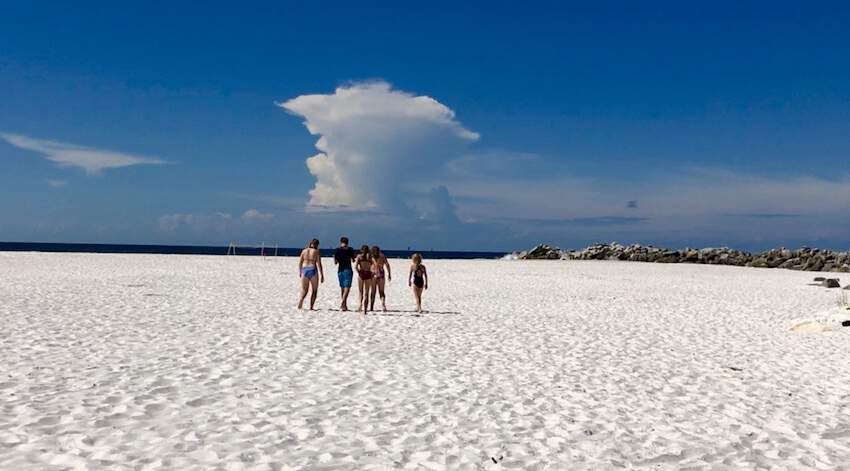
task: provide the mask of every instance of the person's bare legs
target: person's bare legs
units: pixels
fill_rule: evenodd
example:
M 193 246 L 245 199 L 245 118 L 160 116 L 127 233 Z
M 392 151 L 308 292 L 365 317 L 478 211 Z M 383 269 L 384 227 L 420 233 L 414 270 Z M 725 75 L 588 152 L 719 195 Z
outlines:
M 373 279 L 369 281 L 369 301 L 370 309 L 373 313 L 374 311 L 374 305 L 375 299 L 374 299 L 376 287 L 376 282 L 374 278 Z
M 343 311 L 348 311 L 347 301 L 350 293 L 350 288 L 341 288 L 341 296 L 342 300 L 341 309 Z
M 358 277 L 358 281 L 359 299 L 359 304 L 358 311 L 363 309 L 364 301 L 364 286 L 365 284 L 363 279 Z
M 303 309 L 303 303 L 307 295 L 310 282 L 310 280 L 303 276 L 301 276 L 301 289 L 300 296 L 298 304 L 298 308 L 299 310 Z
M 344 297 L 345 289 L 341 287 L 340 289 L 341 297 L 340 310 L 343 311 L 344 311 L 345 301 Z
M 368 307 L 368 296 L 369 284 L 367 281 L 360 279 L 360 310 L 365 314 L 366 310 Z
M 377 279 L 373 278 L 371 285 L 370 296 L 370 308 L 373 312 L 374 310 L 374 306 L 376 298 L 377 290 Z
M 413 289 L 414 296 L 416 301 L 416 310 L 417 314 L 422 312 L 421 301 L 422 296 L 423 288 L 421 288 L 414 286 Z
M 378 292 L 381 300 L 383 312 L 387 312 L 386 301 L 385 290 L 386 278 L 379 278 L 376 283 Z M 374 299 L 373 302 L 374 304 Z
M 311 311 L 315 309 L 314 308 L 315 302 L 317 298 L 317 292 L 319 281 L 319 276 L 317 275 L 310 279 L 310 283 L 312 290 L 311 289 L 310 309 Z
M 373 280 L 365 280 L 364 283 L 362 309 L 364 314 L 368 311 L 370 306 L 371 294 L 373 290 Z

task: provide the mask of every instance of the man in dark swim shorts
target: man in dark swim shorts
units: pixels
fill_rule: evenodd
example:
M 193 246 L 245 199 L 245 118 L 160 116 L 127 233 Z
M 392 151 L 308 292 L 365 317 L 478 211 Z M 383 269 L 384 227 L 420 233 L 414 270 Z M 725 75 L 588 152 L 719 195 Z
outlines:
M 353 276 L 352 261 L 355 257 L 355 252 L 349 245 L 349 241 L 347 237 L 340 238 L 340 246 L 334 251 L 334 261 L 338 266 L 338 277 L 341 290 L 341 304 L 340 308 L 343 312 L 348 310 L 347 301 L 352 284 Z

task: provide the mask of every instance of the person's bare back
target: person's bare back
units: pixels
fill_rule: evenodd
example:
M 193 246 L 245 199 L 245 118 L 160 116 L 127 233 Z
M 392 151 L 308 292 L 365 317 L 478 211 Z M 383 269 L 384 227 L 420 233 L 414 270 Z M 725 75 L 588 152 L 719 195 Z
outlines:
M 301 281 L 301 292 L 298 304 L 298 309 L 302 309 L 304 300 L 310 288 L 311 288 L 310 310 L 314 309 L 317 296 L 318 283 L 324 283 L 324 278 L 318 239 L 313 239 L 306 248 L 302 250 L 299 260 L 298 268 Z
M 309 247 L 302 250 L 301 255 L 302 266 L 316 266 L 317 262 L 320 257 L 320 253 L 318 249 Z

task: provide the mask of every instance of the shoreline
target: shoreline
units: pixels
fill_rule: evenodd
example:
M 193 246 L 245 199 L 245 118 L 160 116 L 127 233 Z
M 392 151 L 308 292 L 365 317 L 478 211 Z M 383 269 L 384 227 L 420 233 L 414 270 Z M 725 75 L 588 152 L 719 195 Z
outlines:
M 83 253 L 146 254 L 181 255 L 254 256 L 278 257 L 298 256 L 303 248 L 277 246 L 273 244 L 261 245 L 240 244 L 215 246 L 194 245 L 143 244 L 60 243 L 22 242 L 10 242 L 0 241 L 0 252 Z M 474 251 L 453 251 L 409 248 L 405 250 L 397 249 L 389 249 L 381 250 L 390 258 L 408 258 L 414 253 L 421 253 L 425 259 L 497 259 L 503 257 L 506 252 Z M 323 257 L 332 257 L 335 246 L 329 246 L 321 249 Z

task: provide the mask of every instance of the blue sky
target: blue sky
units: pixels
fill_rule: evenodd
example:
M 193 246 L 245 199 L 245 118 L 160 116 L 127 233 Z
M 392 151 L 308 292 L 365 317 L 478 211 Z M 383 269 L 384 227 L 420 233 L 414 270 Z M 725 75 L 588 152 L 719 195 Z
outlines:
M 843 4 L 713 3 L 705 5 L 541 2 L 522 5 L 506 2 L 442 2 L 402 6 L 387 1 L 355 6 L 352 2 L 187 3 L 29 2 L 4 6 L 0 32 L 0 199 L 0 240 L 126 243 L 227 244 L 229 240 L 299 246 L 315 235 L 331 244 L 340 234 L 392 248 L 513 250 L 543 241 L 571 248 L 598 241 L 638 242 L 672 246 L 726 245 L 754 249 L 777 245 L 846 248 L 850 224 L 850 31 L 850 9 Z

